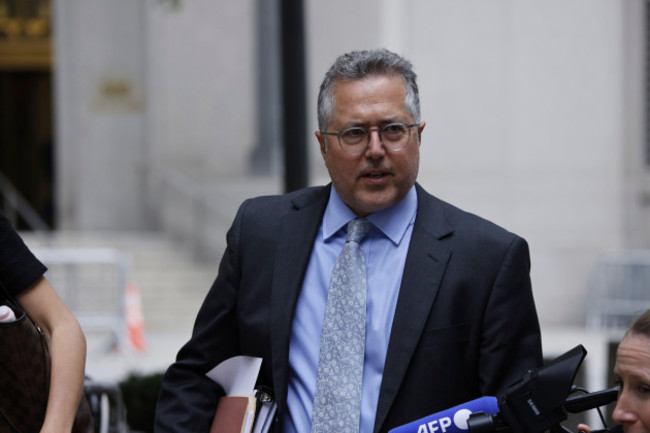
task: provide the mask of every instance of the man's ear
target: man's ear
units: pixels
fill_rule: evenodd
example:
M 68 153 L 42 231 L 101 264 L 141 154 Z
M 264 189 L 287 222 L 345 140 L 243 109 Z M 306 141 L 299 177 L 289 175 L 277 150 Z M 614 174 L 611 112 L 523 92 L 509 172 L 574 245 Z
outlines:
M 426 125 L 426 123 L 427 122 L 423 121 L 418 125 L 417 129 L 418 139 L 418 144 L 422 143 L 421 142 L 421 136 L 422 132 Z
M 325 158 L 328 148 L 326 138 L 326 136 L 322 134 L 319 130 L 315 131 L 315 135 L 319 143 L 322 157 Z

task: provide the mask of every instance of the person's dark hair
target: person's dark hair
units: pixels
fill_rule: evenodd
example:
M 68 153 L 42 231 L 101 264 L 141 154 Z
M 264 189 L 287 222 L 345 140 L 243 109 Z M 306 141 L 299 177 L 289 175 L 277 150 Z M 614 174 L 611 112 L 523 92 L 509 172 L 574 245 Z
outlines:
M 416 81 L 416 75 L 410 62 L 398 55 L 385 49 L 355 51 L 339 56 L 327 72 L 320 88 L 317 105 L 318 125 L 320 131 L 325 132 L 325 129 L 334 115 L 333 93 L 335 87 L 338 82 L 347 80 L 351 81 L 373 76 L 384 76 L 399 75 L 404 79 L 407 90 L 405 98 L 405 105 L 415 123 L 420 123 L 420 107 L 418 87 Z
M 627 332 L 627 334 L 631 334 L 640 335 L 650 338 L 650 310 L 646 310 L 640 317 L 634 321 Z

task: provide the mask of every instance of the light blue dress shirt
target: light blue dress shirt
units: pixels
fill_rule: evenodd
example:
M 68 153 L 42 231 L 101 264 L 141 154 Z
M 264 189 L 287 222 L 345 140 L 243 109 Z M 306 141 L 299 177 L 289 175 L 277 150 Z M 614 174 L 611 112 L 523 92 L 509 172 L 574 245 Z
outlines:
M 366 218 L 374 225 L 361 243 L 366 259 L 367 289 L 366 340 L 362 392 L 360 432 L 372 432 L 392 323 L 404 266 L 417 210 L 417 194 L 414 186 L 402 201 L 388 209 L 372 214 Z M 333 187 L 313 249 L 297 304 L 290 337 L 289 376 L 287 407 L 283 430 L 287 433 L 305 433 L 310 431 L 314 394 L 316 385 L 320 343 L 327 295 L 331 274 L 338 255 L 345 242 L 347 222 L 358 217 L 343 203 Z

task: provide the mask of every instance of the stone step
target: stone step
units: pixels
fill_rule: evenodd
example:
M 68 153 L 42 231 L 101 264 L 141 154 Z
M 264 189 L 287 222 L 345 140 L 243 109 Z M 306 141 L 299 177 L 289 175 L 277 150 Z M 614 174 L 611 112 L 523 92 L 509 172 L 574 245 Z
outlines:
M 82 234 L 57 232 L 47 236 L 34 233 L 20 233 L 27 245 L 32 249 L 55 248 L 113 248 L 131 257 L 131 265 L 128 277 L 129 282 L 135 284 L 139 291 L 145 329 L 153 332 L 166 331 L 191 330 L 197 312 L 217 273 L 218 263 L 205 263 L 194 258 L 192 254 L 173 240 L 163 234 L 153 233 L 86 233 Z

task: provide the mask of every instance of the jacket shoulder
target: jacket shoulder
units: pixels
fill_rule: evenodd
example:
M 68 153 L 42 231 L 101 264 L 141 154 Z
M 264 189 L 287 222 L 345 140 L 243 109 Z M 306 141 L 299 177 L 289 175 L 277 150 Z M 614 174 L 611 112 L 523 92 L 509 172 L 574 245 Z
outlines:
M 462 209 L 454 205 L 436 197 L 419 187 L 418 189 L 419 213 L 422 217 L 420 221 L 425 229 L 437 232 L 438 237 L 450 234 L 460 237 L 465 237 L 477 239 L 495 239 L 505 240 L 510 243 L 515 239 L 521 239 L 521 237 L 494 222 L 476 214 Z M 441 231 L 441 227 L 445 227 Z
M 315 203 L 321 203 L 329 198 L 329 185 L 327 186 L 321 186 L 305 188 L 284 194 L 262 196 L 246 199 L 240 206 L 238 214 L 243 212 L 247 215 L 257 215 L 269 217 L 278 214 L 283 214 L 292 209 L 299 209 Z

